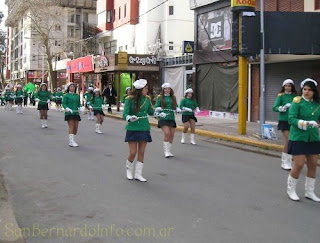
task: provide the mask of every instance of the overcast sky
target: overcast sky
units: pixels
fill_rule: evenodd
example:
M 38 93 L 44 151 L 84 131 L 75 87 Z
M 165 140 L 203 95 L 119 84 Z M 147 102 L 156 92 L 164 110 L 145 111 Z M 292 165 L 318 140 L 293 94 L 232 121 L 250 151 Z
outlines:
M 3 20 L 0 26 L 0 29 L 5 29 L 5 27 L 4 23 L 5 19 L 7 16 L 7 6 L 5 4 L 5 0 L 0 0 L 0 11 L 2 11 L 5 16 L 4 17 L 2 20 Z

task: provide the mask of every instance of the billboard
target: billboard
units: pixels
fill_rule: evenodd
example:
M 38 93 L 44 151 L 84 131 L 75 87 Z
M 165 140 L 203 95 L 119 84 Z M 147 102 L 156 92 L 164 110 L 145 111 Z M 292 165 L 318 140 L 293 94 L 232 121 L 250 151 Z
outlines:
M 242 10 L 250 10 L 254 11 L 256 3 L 256 0 L 231 0 L 231 6 L 233 11 Z
M 231 49 L 232 25 L 232 13 L 230 7 L 226 7 L 198 15 L 197 22 L 197 51 L 215 51 Z

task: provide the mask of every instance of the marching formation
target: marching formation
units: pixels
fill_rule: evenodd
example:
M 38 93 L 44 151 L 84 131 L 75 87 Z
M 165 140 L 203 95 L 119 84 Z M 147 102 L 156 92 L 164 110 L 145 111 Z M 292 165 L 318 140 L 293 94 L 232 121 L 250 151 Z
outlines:
M 165 159 L 174 156 L 171 151 L 177 125 L 175 118 L 176 113 L 182 113 L 183 130 L 181 140 L 182 144 L 186 143 L 186 133 L 190 127 L 190 143 L 195 146 L 195 124 L 197 120 L 195 114 L 200 112 L 192 88 L 185 90 L 185 96 L 178 105 L 170 83 L 164 83 L 160 94 L 156 97 L 154 107 L 148 92 L 148 81 L 140 78 L 133 83 L 134 90 L 127 86 L 124 100 L 123 119 L 127 121 L 125 139 L 128 144 L 129 153 L 126 162 L 126 176 L 129 181 L 135 179 L 142 182 L 147 182 L 142 174 L 145 161 L 145 153 L 147 144 L 152 142 L 150 123 L 148 117 L 155 117 L 158 121 L 158 127 L 163 131 L 163 150 Z M 302 168 L 307 164 L 307 174 L 305 182 L 305 197 L 319 203 L 320 199 L 314 194 L 318 156 L 320 152 L 319 123 L 320 119 L 320 99 L 316 81 L 308 78 L 301 82 L 301 96 L 297 95 L 293 80 L 289 79 L 284 80 L 273 107 L 273 111 L 279 112 L 278 130 L 282 132 L 285 142 L 281 160 L 281 167 L 285 170 L 290 170 L 287 181 L 287 194 L 291 200 L 296 201 L 300 199 L 296 192 L 296 187 Z M 84 94 L 85 108 L 81 103 L 76 84 L 72 83 L 66 84 L 65 93 L 58 87 L 53 94 L 49 91 L 46 84 L 42 83 L 39 90 L 33 94 L 33 98 L 38 104 L 39 116 L 42 128 L 48 128 L 48 111 L 53 100 L 56 104 L 57 111 L 64 109 L 64 120 L 68 122 L 69 147 L 79 147 L 75 140 L 81 119 L 80 114 L 88 112 L 88 120 L 93 120 L 96 116 L 95 130 L 96 134 L 102 134 L 101 128 L 105 115 L 103 111 L 107 103 L 109 111 L 112 102 L 106 102 L 101 94 L 100 89 L 89 87 L 87 93 Z M 21 105 L 25 104 L 26 94 L 20 85 L 16 85 L 15 93 L 12 86 L 8 85 L 1 96 L 1 104 L 5 104 L 5 109 L 11 111 L 14 101 L 17 106 L 16 113 L 23 114 Z M 112 97 L 113 88 L 111 84 L 106 92 Z

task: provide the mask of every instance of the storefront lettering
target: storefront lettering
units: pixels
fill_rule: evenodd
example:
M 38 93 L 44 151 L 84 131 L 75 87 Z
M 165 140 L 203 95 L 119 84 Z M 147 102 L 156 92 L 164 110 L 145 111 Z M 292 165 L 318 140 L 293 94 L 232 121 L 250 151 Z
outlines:
M 152 56 L 153 57 L 142 57 L 144 58 L 130 56 L 129 59 L 129 63 L 132 64 L 140 64 L 144 66 L 147 65 L 155 65 L 157 64 L 157 60 L 156 58 Z

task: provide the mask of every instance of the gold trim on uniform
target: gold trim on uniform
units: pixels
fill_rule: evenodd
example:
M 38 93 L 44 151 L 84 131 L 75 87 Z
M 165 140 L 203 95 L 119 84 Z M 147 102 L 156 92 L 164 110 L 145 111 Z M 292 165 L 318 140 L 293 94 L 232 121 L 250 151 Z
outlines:
M 300 103 L 301 102 L 301 98 L 303 97 L 299 96 L 296 96 L 293 100 L 294 103 Z

